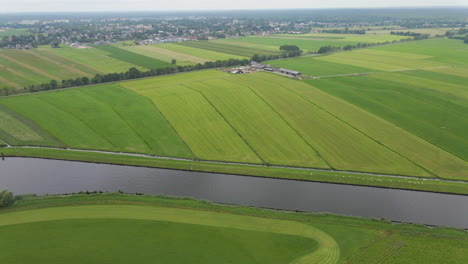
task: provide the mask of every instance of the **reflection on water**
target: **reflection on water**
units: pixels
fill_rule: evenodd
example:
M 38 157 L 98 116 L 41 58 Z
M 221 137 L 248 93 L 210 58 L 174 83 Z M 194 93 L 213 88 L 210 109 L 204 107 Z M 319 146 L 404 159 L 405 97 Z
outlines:
M 343 185 L 296 181 L 210 173 L 194 172 L 112 165 L 25 158 L 8 158 L 0 163 L 0 189 L 8 189 L 17 194 L 35 193 L 40 195 L 47 194 L 68 193 L 89 190 L 136 192 L 151 194 L 165 194 L 179 196 L 187 196 L 199 199 L 205 199 L 216 202 L 282 209 L 321 212 L 367 217 L 385 218 L 389 220 L 468 228 L 468 196 L 454 195 Z

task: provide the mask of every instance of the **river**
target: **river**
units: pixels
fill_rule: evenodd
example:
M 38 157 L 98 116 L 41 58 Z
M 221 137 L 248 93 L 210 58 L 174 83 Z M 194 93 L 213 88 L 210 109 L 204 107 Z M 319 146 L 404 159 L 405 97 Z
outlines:
M 244 176 L 150 168 L 52 160 L 29 158 L 7 158 L 0 162 L 0 189 L 8 189 L 17 194 L 35 193 L 39 195 L 69 193 L 90 190 L 114 191 L 121 190 L 128 193 L 162 194 L 191 197 L 216 202 L 268 208 L 314 212 L 328 212 L 336 214 L 365 217 L 383 218 L 394 221 L 426 224 L 429 225 L 468 228 L 468 196 L 357 186 Z

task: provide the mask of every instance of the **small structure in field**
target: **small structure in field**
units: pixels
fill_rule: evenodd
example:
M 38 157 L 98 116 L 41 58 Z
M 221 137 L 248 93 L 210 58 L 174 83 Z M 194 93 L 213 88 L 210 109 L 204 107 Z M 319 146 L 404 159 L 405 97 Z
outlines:
M 280 67 L 277 71 L 282 74 L 283 74 L 295 77 L 298 76 L 302 75 L 302 73 L 297 71 L 281 68 Z

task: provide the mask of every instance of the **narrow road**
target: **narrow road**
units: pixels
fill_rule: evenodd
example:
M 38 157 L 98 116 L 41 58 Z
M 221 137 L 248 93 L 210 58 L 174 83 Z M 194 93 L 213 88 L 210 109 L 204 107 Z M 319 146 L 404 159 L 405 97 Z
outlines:
M 342 173 L 360 175 L 366 175 L 386 177 L 392 177 L 416 180 L 446 182 L 459 183 L 468 184 L 468 182 L 464 181 L 449 180 L 429 178 L 414 177 L 410 176 L 398 175 L 387 174 L 371 173 L 350 171 L 338 170 L 333 170 L 310 168 L 289 166 L 273 165 L 265 166 L 267 165 L 236 162 L 214 161 L 205 160 L 201 161 L 196 161 L 196 162 L 200 163 L 228 165 L 239 165 L 257 167 L 281 168 L 284 169 L 292 169 L 308 171 L 329 172 Z M 11 146 L 6 143 L 4 143 L 8 145 L 5 147 L 0 147 L 0 151 L 3 148 L 14 148 L 37 149 L 62 150 L 80 152 L 97 153 L 118 155 L 140 157 L 160 159 L 169 160 L 174 160 L 183 161 L 194 162 L 193 159 L 162 156 L 134 153 L 118 152 L 106 151 L 92 150 L 64 148 L 49 147 L 27 146 Z

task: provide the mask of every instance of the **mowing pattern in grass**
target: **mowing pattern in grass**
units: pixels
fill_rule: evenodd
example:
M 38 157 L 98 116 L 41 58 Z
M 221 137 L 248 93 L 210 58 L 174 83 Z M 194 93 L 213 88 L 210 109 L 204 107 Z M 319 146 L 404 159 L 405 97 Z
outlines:
M 58 55 L 69 59 L 88 66 L 94 69 L 96 73 L 104 73 L 125 72 L 132 67 L 134 67 L 140 70 L 146 70 L 146 68 L 136 65 L 114 58 L 110 57 L 111 53 L 105 51 L 100 49 L 94 48 L 82 48 L 84 49 L 71 48 L 63 44 L 58 50 L 57 48 L 43 47 L 39 48 L 47 51 L 52 52 Z
M 249 86 L 264 98 L 293 128 L 297 130 L 307 142 L 316 148 L 321 155 L 334 169 L 343 170 L 349 170 L 373 172 L 429 176 L 426 172 L 414 164 L 376 142 L 375 141 L 319 107 L 312 101 L 306 99 L 296 94 L 293 85 L 283 85 L 277 81 L 273 82 L 267 77 L 264 79 L 258 76 L 252 77 L 246 75 L 242 83 Z M 233 81 L 238 81 L 238 78 L 233 79 Z
M 299 245 L 299 251 L 293 250 L 287 255 L 288 250 L 271 251 L 263 246 L 255 247 L 256 250 L 266 250 L 263 254 L 259 254 L 257 258 L 265 254 L 274 259 L 276 254 L 285 254 L 281 260 L 293 263 L 317 263 L 332 264 L 337 263 L 340 255 L 340 249 L 336 241 L 331 236 L 317 228 L 299 222 L 220 213 L 205 211 L 149 206 L 106 205 L 91 205 L 86 206 L 75 206 L 48 208 L 7 213 L 3 213 L 0 222 L 0 230 L 7 234 L 18 234 L 19 230 L 8 226 L 17 224 L 66 219 L 107 219 L 105 220 L 93 220 L 98 221 L 96 227 L 102 226 L 107 222 L 113 224 L 111 219 L 124 219 L 156 220 L 175 223 L 201 225 L 202 229 L 213 228 L 224 228 L 239 229 L 239 236 L 259 236 L 264 239 L 269 236 L 282 235 L 276 239 L 290 240 L 295 245 Z M 200 232 L 200 230 L 190 230 L 195 227 L 175 225 L 188 232 Z M 84 247 L 89 242 L 89 236 L 80 237 Z M 57 228 L 64 229 L 67 222 L 53 222 L 59 224 Z M 123 233 L 114 230 L 115 235 Z M 212 235 L 209 229 L 205 235 Z M 172 244 L 168 243 L 160 246 L 168 246 Z M 126 220 L 122 220 L 118 222 L 123 224 Z M 193 241 L 196 237 L 186 239 Z M 27 226 L 35 229 L 34 225 Z M 233 252 L 232 248 L 226 252 Z M 101 251 L 94 251 L 95 255 Z M 112 240 L 116 243 L 121 240 Z M 141 243 L 140 239 L 134 242 Z M 305 248 L 310 245 L 309 251 Z M 241 255 L 246 255 L 244 250 Z M 181 236 L 187 235 L 182 232 Z M 263 232 L 268 234 L 257 234 Z M 59 239 L 65 237 L 60 235 Z M 256 259 L 255 264 L 260 260 Z M 167 229 L 171 227 L 166 225 Z M 172 229 L 178 231 L 180 234 L 180 230 Z M 247 250 L 254 250 L 245 248 Z
M 161 48 L 156 45 L 151 46 L 145 45 L 139 45 L 137 46 L 120 46 L 118 47 L 136 53 L 157 59 L 163 61 L 170 63 L 172 62 L 172 59 L 176 59 L 176 65 L 187 65 L 197 63 L 203 63 L 210 60 L 191 55 L 173 51 L 167 49 Z
M 296 257 L 307 253 L 313 250 L 315 241 L 305 238 L 278 234 L 208 226 L 158 221 L 119 219 L 80 219 L 43 222 L 1 227 L 0 234 L 5 239 L 0 239 L 0 244 L 4 249 L 0 258 L 7 263 L 51 263 L 57 261 L 64 263 L 94 263 L 111 261 L 113 263 L 147 263 L 150 259 L 152 263 L 219 263 L 220 258 L 226 263 L 288 263 Z M 17 243 L 8 243 L 7 238 L 14 238 Z M 74 257 L 76 252 L 80 252 L 80 257 Z M 139 234 L 137 236 L 128 236 L 129 233 Z M 21 254 L 26 251 L 32 254 Z
M 443 89 L 450 90 L 451 86 L 457 86 L 446 83 L 442 86 L 428 76 L 422 80 L 436 87 L 441 90 L 434 90 L 422 83 L 414 85 L 411 83 L 417 83 L 420 78 L 414 78 L 407 74 L 400 74 L 387 73 L 376 75 L 334 78 L 313 82 L 314 85 L 329 93 L 346 100 L 360 107 L 378 115 L 436 145 L 468 161 L 468 140 L 466 136 L 468 129 L 468 118 L 464 115 L 467 110 L 466 104 L 468 100 L 461 97 L 455 97 L 449 93 L 443 93 Z M 451 101 L 451 97 L 458 98 Z M 455 88 L 462 88 L 462 85 Z
M 297 166 L 328 168 L 327 164 L 319 157 L 316 153 L 269 105 L 255 94 L 249 87 L 231 82 L 230 80 L 218 79 L 195 83 L 191 83 L 186 86 L 199 91 L 208 100 L 225 119 L 245 140 L 258 154 L 262 159 L 271 164 Z
M 185 87 L 176 85 L 176 86 L 158 88 L 153 90 L 146 90 L 140 93 L 151 99 L 170 123 L 189 146 L 195 155 L 201 159 L 225 161 L 234 161 L 256 163 L 262 162 L 242 139 L 229 125 L 210 103 L 198 92 Z
M 8 134 L 12 136 L 16 139 L 22 141 L 41 141 L 44 139 L 30 128 L 12 116 L 4 112 L 0 108 L 0 131 Z
M 58 80 L 74 78 L 93 75 L 95 70 L 82 64 L 76 62 L 72 60 L 58 56 L 44 50 L 0 50 L 0 79 L 5 80 L 0 83 L 0 88 L 7 87 L 22 88 L 34 84 L 47 83 L 53 79 Z
M 115 58 L 129 63 L 143 67 L 148 69 L 152 69 L 164 67 L 172 67 L 173 65 L 169 63 L 149 57 L 126 50 L 110 45 L 94 45 L 93 47 L 106 51 L 110 53 L 109 57 Z
M 133 131 L 147 144 L 150 150 L 151 154 L 155 154 L 163 156 L 170 156 L 177 157 L 192 158 L 193 155 L 184 142 L 180 138 L 154 105 L 148 99 L 126 89 L 113 85 L 104 85 L 79 90 L 88 95 L 89 95 L 112 108 L 119 117 L 130 126 Z
M 203 49 L 219 52 L 231 54 L 246 57 L 251 57 L 256 54 L 260 55 L 264 55 L 279 54 L 279 46 L 278 51 L 266 50 L 251 47 L 239 46 L 234 44 L 232 45 L 219 43 L 208 41 L 188 41 L 184 42 L 178 43 L 178 45 L 188 46 L 191 47 Z

